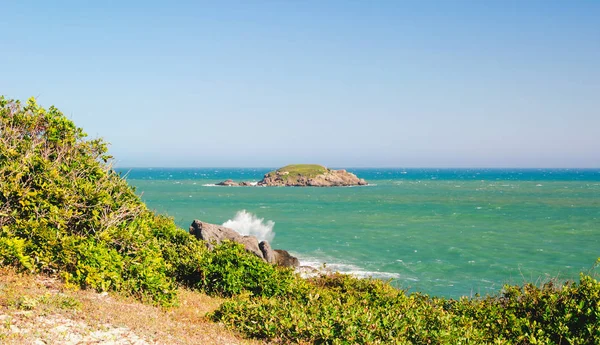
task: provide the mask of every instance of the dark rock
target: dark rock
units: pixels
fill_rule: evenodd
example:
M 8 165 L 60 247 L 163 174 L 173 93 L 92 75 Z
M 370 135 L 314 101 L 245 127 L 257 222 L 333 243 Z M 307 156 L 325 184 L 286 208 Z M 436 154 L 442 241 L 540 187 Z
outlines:
M 189 228 L 189 232 L 197 238 L 206 242 L 207 247 L 211 250 L 217 245 L 226 240 L 234 241 L 243 245 L 246 250 L 269 263 L 289 267 L 298 267 L 299 263 L 298 259 L 294 257 L 284 250 L 273 250 L 267 241 L 263 241 L 259 243 L 255 236 L 242 236 L 234 230 L 229 228 L 214 224 L 206 223 L 199 220 L 194 220 Z
M 242 236 L 234 230 L 229 228 L 213 224 L 203 222 L 198 220 L 194 220 L 189 228 L 189 232 L 197 238 L 206 241 L 208 248 L 212 249 L 215 244 L 220 244 L 223 240 L 228 240 L 240 243 L 244 246 L 246 250 L 256 255 L 262 259 L 264 259 L 261 251 L 258 246 L 258 240 L 253 236 Z
M 216 184 L 216 185 L 223 186 L 239 186 L 239 184 L 230 179 L 223 181 Z
M 275 255 L 275 261 L 277 265 L 287 267 L 298 267 L 299 265 L 299 260 L 295 257 L 291 255 L 287 251 L 279 249 L 274 249 Z
M 263 254 L 260 248 L 259 249 L 259 244 L 257 238 L 253 236 L 240 236 L 240 238 L 234 241 L 241 243 L 244 246 L 247 251 L 252 253 L 260 258 L 264 260 Z
M 263 241 L 259 243 L 259 247 L 263 255 L 263 257 L 267 262 L 272 264 L 276 263 L 275 252 L 267 241 Z

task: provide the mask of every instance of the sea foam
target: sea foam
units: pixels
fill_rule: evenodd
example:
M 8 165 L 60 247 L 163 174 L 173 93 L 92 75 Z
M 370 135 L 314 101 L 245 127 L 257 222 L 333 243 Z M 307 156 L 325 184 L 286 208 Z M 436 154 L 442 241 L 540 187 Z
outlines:
M 377 271 L 370 271 L 356 265 L 348 263 L 335 262 L 331 263 L 325 263 L 325 261 L 313 257 L 304 259 L 306 258 L 299 257 L 300 261 L 300 266 L 306 266 L 311 267 L 317 271 L 312 271 L 300 272 L 302 276 L 306 278 L 317 275 L 320 273 L 329 272 L 337 272 L 354 276 L 358 278 L 373 278 L 386 280 L 389 279 L 401 279 L 400 273 Z
M 265 240 L 271 242 L 275 236 L 273 229 L 275 224 L 273 221 L 269 220 L 265 222 L 263 218 L 259 218 L 255 215 L 245 210 L 242 210 L 237 212 L 234 218 L 223 223 L 223 226 L 233 229 L 242 235 L 248 235 L 255 236 L 260 241 Z

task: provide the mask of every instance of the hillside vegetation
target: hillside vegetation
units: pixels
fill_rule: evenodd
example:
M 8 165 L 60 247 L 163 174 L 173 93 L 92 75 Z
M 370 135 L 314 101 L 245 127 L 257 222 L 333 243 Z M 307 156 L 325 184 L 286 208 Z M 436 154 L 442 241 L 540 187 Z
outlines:
M 272 176 L 278 175 L 278 174 L 284 178 L 296 178 L 302 176 L 308 178 L 313 178 L 319 175 L 326 173 L 328 169 L 320 165 L 312 164 L 292 164 L 278 169 L 267 174 L 267 175 Z
M 169 305 L 175 302 L 176 285 L 181 285 L 220 295 L 230 295 L 246 289 L 258 294 L 274 294 L 285 288 L 285 275 L 291 280 L 292 272 L 277 269 L 246 253 L 239 245 L 227 244 L 209 253 L 204 244 L 175 226 L 173 219 L 151 212 L 124 179 L 112 170 L 106 144 L 100 139 L 88 139 L 85 133 L 53 106 L 44 110 L 32 98 L 25 104 L 2 97 L 0 101 L 0 265 L 13 265 L 24 270 L 54 273 L 61 276 L 66 283 L 77 287 L 119 291 L 163 305 Z
M 307 280 L 300 278 L 290 270 L 275 267 L 248 253 L 239 244 L 225 243 L 208 252 L 204 243 L 175 226 L 172 219 L 150 211 L 123 178 L 112 170 L 106 144 L 100 139 L 90 139 L 56 108 L 43 109 L 32 98 L 25 104 L 0 97 L 0 265 L 26 272 L 41 272 L 60 277 L 68 287 L 117 292 L 152 304 L 168 307 L 177 303 L 177 290 L 183 287 L 227 298 L 209 317 L 248 336 L 277 343 L 362 344 L 600 344 L 600 286 L 594 270 L 582 275 L 577 283 L 507 286 L 495 295 L 455 300 L 428 296 L 397 289 L 382 281 L 359 279 L 339 274 L 326 274 Z M 281 168 L 291 173 L 313 174 L 317 166 L 294 166 Z

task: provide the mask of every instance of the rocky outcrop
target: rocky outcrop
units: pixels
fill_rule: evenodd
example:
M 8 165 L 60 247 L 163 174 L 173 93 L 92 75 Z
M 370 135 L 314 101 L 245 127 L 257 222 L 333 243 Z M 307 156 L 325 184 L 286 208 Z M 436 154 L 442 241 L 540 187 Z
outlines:
M 274 264 L 277 262 L 276 259 L 276 252 L 271 248 L 270 244 L 266 241 L 263 241 L 259 243 L 259 247 L 263 255 L 263 258 L 269 263 Z
M 289 267 L 299 267 L 298 259 L 294 257 L 284 250 L 273 250 L 267 241 L 258 242 L 257 238 L 253 236 L 245 236 L 241 235 L 234 230 L 223 226 L 208 223 L 198 220 L 194 220 L 189 228 L 189 232 L 197 238 L 206 242 L 207 247 L 212 250 L 214 246 L 221 243 L 226 240 L 234 241 L 243 245 L 246 250 L 269 263 Z
M 338 170 L 326 169 L 326 171 L 313 177 L 307 176 L 301 174 L 293 175 L 286 171 L 277 170 L 264 176 L 263 180 L 258 182 L 258 186 L 306 186 L 321 187 L 344 186 L 354 186 L 367 185 L 368 183 L 363 179 L 358 178 L 357 176 L 344 170 Z
M 290 253 L 284 250 L 277 249 L 273 252 L 275 252 L 275 261 L 277 265 L 287 267 L 299 267 L 299 260 L 295 257 L 289 254 Z
M 250 186 L 254 186 L 258 183 L 254 182 L 244 181 L 238 183 L 230 179 L 223 181 L 215 184 L 218 186 L 227 186 L 231 187 L 246 186 L 246 187 Z
M 216 185 L 223 186 L 239 186 L 240 184 L 230 179 L 223 181 L 216 184 Z
M 213 224 L 202 222 L 198 220 L 194 220 L 191 225 L 189 231 L 199 239 L 206 241 L 208 248 L 212 249 L 215 244 L 219 244 L 225 240 L 233 241 L 242 244 L 247 251 L 254 254 L 264 260 L 262 252 L 259 248 L 258 240 L 253 236 L 242 236 L 234 230 L 229 228 Z
M 222 186 L 292 186 L 307 187 L 305 186 L 320 187 L 351 186 L 356 186 L 369 185 L 366 181 L 343 169 L 337 170 L 329 169 L 319 165 L 292 165 L 267 173 L 259 183 L 243 182 L 236 182 L 230 179 L 216 184 Z

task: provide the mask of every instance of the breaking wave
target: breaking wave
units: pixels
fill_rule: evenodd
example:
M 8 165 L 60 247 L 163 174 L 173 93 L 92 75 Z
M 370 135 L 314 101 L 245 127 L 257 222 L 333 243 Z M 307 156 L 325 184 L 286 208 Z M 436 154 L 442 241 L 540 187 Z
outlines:
M 266 240 L 271 243 L 275 235 L 273 228 L 275 224 L 273 221 L 269 220 L 265 222 L 263 218 L 259 218 L 255 215 L 245 210 L 242 210 L 237 212 L 234 218 L 229 220 L 222 224 L 224 226 L 232 229 L 243 235 L 248 235 L 255 236 L 260 241 Z
M 337 272 L 351 275 L 360 278 L 372 278 L 385 280 L 392 279 L 397 279 L 401 278 L 399 273 L 376 271 L 370 271 L 353 264 L 336 262 L 332 263 L 326 263 L 322 260 L 315 258 L 299 258 L 301 266 L 306 266 L 311 267 L 317 271 L 308 271 L 307 273 L 301 272 L 302 275 L 306 277 L 317 274 L 317 272 Z

